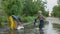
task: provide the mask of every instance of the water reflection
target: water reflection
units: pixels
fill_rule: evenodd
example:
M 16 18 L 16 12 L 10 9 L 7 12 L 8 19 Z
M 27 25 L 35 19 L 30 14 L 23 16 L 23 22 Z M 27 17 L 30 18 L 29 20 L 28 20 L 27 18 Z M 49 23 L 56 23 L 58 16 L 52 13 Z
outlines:
M 40 34 L 44 34 L 44 31 L 43 30 L 39 30 Z
M 44 34 L 44 29 L 40 30 L 39 28 L 35 28 L 34 32 L 36 33 L 34 34 Z
M 17 30 L 12 30 L 11 29 L 10 34 L 18 34 Z
M 10 33 L 8 34 L 24 34 L 24 30 L 12 30 L 8 32 Z
M 49 24 L 44 28 L 46 28 L 45 33 L 46 34 L 58 34 L 58 33 L 55 29 L 54 31 L 53 25 L 49 20 Z

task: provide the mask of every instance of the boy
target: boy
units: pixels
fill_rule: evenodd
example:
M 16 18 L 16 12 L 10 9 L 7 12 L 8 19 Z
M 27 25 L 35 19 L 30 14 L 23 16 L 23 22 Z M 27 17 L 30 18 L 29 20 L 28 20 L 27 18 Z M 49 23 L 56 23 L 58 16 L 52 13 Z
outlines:
M 42 15 L 42 11 L 38 11 L 38 17 L 35 19 L 34 26 L 37 21 L 38 18 L 40 22 L 39 27 L 39 28 L 41 31 L 44 25 L 44 23 L 45 17 Z

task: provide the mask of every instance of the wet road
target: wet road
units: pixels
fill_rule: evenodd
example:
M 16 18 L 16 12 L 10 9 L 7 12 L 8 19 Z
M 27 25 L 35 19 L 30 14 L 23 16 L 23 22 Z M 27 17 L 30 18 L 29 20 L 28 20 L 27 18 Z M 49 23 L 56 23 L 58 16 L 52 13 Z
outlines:
M 45 19 L 51 23 L 53 23 L 60 24 L 60 19 L 58 18 L 50 17 L 48 17 Z

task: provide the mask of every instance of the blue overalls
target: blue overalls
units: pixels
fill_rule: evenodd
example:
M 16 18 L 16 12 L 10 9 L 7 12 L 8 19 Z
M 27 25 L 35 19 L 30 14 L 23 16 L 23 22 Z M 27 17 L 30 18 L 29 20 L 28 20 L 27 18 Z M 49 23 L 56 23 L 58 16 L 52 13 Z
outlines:
M 41 30 L 44 26 L 44 20 L 40 20 L 39 29 Z
M 44 26 L 44 20 L 40 20 L 39 28 L 41 31 Z M 34 23 L 34 27 L 36 25 L 37 19 L 35 19 Z

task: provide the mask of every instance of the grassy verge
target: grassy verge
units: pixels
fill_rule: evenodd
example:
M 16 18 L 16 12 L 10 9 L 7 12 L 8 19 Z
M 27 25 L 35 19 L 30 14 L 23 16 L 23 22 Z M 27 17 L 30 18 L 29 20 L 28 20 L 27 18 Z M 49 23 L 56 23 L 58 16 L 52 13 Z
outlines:
M 28 17 L 22 16 L 22 18 L 21 18 L 24 23 L 27 23 L 34 20 L 36 18 L 33 16 L 26 16 Z
M 3 28 L 5 27 L 5 23 L 8 23 L 8 18 L 6 17 L 1 17 L 0 15 L 0 27 Z M 7 24 L 7 26 L 8 26 L 8 25 Z
M 60 24 L 57 24 L 53 23 L 53 28 L 55 28 L 60 29 Z

